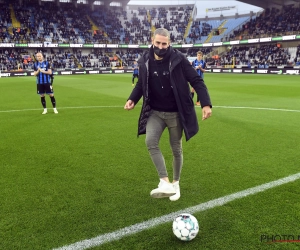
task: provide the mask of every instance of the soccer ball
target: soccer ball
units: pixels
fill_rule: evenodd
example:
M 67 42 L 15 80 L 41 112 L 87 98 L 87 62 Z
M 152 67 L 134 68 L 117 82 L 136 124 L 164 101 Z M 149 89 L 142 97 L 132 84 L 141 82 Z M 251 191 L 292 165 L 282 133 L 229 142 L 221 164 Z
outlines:
M 190 241 L 194 239 L 198 233 L 199 231 L 199 227 L 197 219 L 192 215 L 187 213 L 182 213 L 174 219 L 173 224 L 173 232 L 175 236 L 179 239 L 183 241 Z

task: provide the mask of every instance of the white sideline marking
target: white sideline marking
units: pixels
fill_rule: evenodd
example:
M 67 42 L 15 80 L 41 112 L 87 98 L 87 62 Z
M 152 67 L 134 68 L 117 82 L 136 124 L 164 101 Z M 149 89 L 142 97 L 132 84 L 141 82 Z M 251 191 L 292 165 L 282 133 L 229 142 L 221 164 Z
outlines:
M 97 108 L 120 108 L 122 107 L 123 109 L 123 106 L 79 106 L 77 107 L 57 107 L 57 109 L 80 109 Z M 38 111 L 43 109 L 41 108 L 37 109 L 30 109 L 14 110 L 3 110 L 1 111 L 0 109 L 0 113 L 5 113 L 16 112 L 33 111 Z M 50 110 L 50 107 L 49 108 Z
M 283 109 L 271 108 L 253 107 L 247 107 L 229 106 L 213 106 L 213 108 L 218 108 L 237 109 L 242 109 L 261 110 L 275 111 L 292 112 L 300 112 L 300 110 Z M 57 107 L 57 109 L 80 109 L 99 108 L 122 108 L 125 106 L 79 106 L 77 107 Z M 27 111 L 38 111 L 43 109 L 41 108 L 37 109 L 30 109 L 12 110 L 0 110 L 0 113 L 22 112 Z M 202 108 L 199 106 L 194 106 L 197 108 Z
M 52 250 L 81 250 L 97 246 L 123 238 L 123 237 L 138 233 L 142 231 L 159 225 L 167 222 L 171 222 L 178 214 L 183 213 L 193 213 L 207 210 L 216 207 L 221 206 L 234 200 L 249 196 L 281 185 L 295 181 L 300 179 L 300 171 L 299 173 L 274 181 L 251 188 L 219 198 L 191 207 L 175 212 L 159 217 L 140 223 L 135 224 L 121 229 L 111 233 L 107 233 L 93 238 L 77 242 L 73 244 L 54 249 Z
M 261 110 L 265 110 L 276 111 L 293 112 L 300 112 L 300 110 L 295 110 L 285 109 L 269 108 L 253 107 L 246 107 L 230 106 L 214 106 L 212 107 L 220 108 L 237 109 L 244 109 Z

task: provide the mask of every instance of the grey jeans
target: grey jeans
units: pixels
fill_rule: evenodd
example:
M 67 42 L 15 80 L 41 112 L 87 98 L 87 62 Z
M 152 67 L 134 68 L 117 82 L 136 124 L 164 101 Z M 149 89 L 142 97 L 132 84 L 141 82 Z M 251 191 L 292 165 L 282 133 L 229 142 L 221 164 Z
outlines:
M 146 127 L 146 144 L 151 158 L 157 170 L 158 174 L 160 178 L 168 177 L 168 175 L 164 158 L 159 147 L 159 142 L 163 132 L 167 126 L 169 133 L 169 140 L 173 155 L 173 180 L 179 181 L 182 167 L 183 163 L 182 142 L 182 135 L 183 129 L 180 121 L 178 112 L 169 112 L 151 111 L 150 117 L 148 119 Z

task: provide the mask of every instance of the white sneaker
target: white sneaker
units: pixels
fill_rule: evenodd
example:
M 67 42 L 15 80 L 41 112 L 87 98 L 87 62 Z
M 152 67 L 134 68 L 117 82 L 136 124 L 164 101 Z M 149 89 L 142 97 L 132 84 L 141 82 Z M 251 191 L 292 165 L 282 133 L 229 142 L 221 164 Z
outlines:
M 42 113 L 43 115 L 46 114 L 47 114 L 47 110 L 46 107 Z
M 173 182 L 173 186 L 176 192 L 176 194 L 172 196 L 169 197 L 169 198 L 171 201 L 175 201 L 179 199 L 180 197 L 180 190 L 179 181 L 178 181 L 174 183 Z
M 53 108 L 54 113 L 57 114 L 58 114 L 58 112 L 56 108 Z
M 154 198 L 160 198 L 169 197 L 175 194 L 176 194 L 176 192 L 172 184 L 161 179 L 159 184 L 158 187 L 159 188 L 153 189 L 150 193 L 150 195 Z

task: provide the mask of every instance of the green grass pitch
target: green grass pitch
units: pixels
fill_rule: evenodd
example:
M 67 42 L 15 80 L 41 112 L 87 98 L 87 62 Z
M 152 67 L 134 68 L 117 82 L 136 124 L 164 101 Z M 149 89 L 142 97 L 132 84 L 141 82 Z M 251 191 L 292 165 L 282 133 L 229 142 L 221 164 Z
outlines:
M 131 74 L 71 76 L 55 76 L 54 87 L 59 114 L 53 114 L 49 97 L 47 97 L 48 115 L 43 115 L 39 96 L 37 95 L 34 77 L 0 78 L 0 85 L 0 226 L 0 250 L 36 250 L 57 248 L 116 231 L 225 196 L 299 173 L 300 128 L 300 76 L 278 75 L 207 74 L 205 78 L 214 105 L 212 118 L 201 122 L 201 109 L 196 107 L 201 131 L 188 142 L 183 141 L 184 163 L 181 179 L 181 198 L 175 202 L 164 199 L 152 199 L 148 193 L 158 185 L 158 177 L 145 146 L 145 136 L 137 137 L 137 124 L 141 103 L 132 111 L 125 111 L 123 107 L 132 89 Z M 262 234 L 268 237 L 289 235 L 300 241 L 300 181 L 296 180 L 210 209 L 193 213 L 199 222 L 200 230 L 198 235 L 192 242 L 181 242 L 172 234 L 172 221 L 167 222 L 92 248 L 109 250 L 132 249 L 141 250 L 190 249 L 232 250 L 269 249 L 299 249 L 300 242 L 271 242 L 263 239 Z M 170 177 L 172 176 L 172 158 L 166 131 L 160 145 L 166 160 Z

